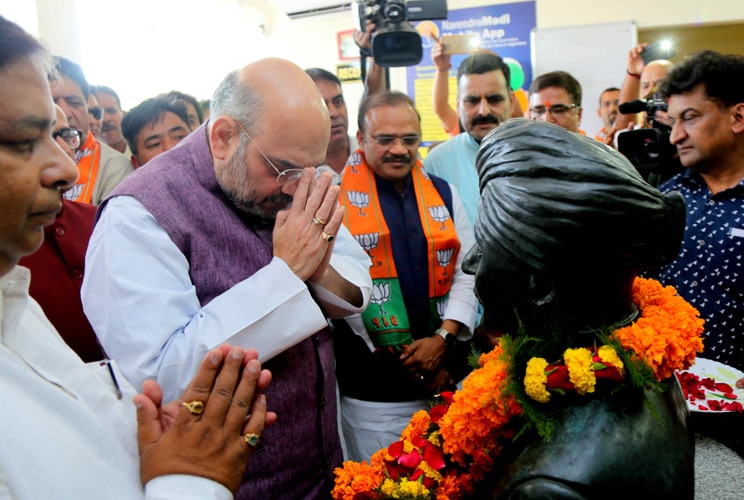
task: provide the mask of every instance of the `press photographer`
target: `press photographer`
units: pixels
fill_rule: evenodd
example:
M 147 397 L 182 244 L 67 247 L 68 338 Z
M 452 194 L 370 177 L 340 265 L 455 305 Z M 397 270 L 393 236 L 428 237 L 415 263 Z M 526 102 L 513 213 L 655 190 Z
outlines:
M 446 19 L 448 13 L 446 0 L 365 0 L 352 3 L 352 13 L 356 26 L 364 32 L 369 21 L 377 27 L 372 34 L 371 47 L 371 53 L 362 53 L 366 56 L 372 56 L 379 66 L 386 67 L 400 67 L 416 65 L 422 60 L 423 52 L 421 36 L 415 28 L 411 25 L 411 21 Z

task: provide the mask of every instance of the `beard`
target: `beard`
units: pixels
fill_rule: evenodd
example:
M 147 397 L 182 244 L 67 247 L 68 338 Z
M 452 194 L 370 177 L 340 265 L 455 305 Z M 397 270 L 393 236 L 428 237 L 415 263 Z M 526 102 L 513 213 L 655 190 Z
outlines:
M 218 182 L 227 198 L 238 211 L 253 217 L 268 220 L 274 220 L 278 212 L 291 206 L 293 197 L 280 191 L 276 194 L 267 197 L 261 198 L 255 189 L 255 183 L 253 177 L 245 160 L 246 152 L 241 146 L 230 158 L 225 167 L 222 179 L 218 178 Z

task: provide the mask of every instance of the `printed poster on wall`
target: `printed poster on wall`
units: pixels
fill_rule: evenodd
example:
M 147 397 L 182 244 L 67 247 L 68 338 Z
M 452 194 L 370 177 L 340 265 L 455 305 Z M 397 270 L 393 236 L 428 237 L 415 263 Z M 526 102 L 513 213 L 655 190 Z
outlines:
M 463 9 L 449 10 L 447 20 L 427 20 L 413 24 L 422 36 L 423 48 L 423 57 L 419 65 L 407 67 L 407 92 L 414 100 L 422 118 L 422 139 L 425 147 L 434 142 L 444 141 L 449 138 L 434 112 L 432 101 L 432 85 L 436 69 L 431 58 L 431 49 L 434 44 L 432 33 L 439 39 L 446 35 L 470 35 L 477 40 L 477 47 L 495 52 L 509 65 L 511 74 L 511 85 L 524 110 L 527 108 L 526 92 L 532 80 L 531 47 L 531 32 L 536 26 L 536 12 L 535 1 L 521 2 Z M 457 90 L 456 73 L 458 65 L 467 55 L 453 54 L 451 58 L 449 103 L 456 110 L 456 94 Z

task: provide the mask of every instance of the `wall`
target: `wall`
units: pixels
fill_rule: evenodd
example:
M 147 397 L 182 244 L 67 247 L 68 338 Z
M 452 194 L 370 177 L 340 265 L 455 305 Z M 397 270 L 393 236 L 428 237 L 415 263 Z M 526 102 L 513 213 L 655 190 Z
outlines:
M 236 67 L 261 57 L 276 55 L 292 60 L 304 67 L 315 66 L 333 69 L 338 62 L 336 40 L 336 32 L 353 28 L 350 11 L 291 20 L 277 10 L 272 0 L 240 0 L 248 3 L 269 5 L 274 11 L 274 23 L 269 37 L 249 38 L 241 28 L 234 29 L 235 19 L 228 11 L 237 0 L 149 0 L 142 9 L 140 0 L 0 0 L 0 12 L 46 40 L 53 51 L 81 62 L 93 83 L 105 83 L 119 90 L 125 109 L 158 92 L 175 88 L 195 94 L 199 98 L 207 98 L 227 68 Z M 708 2 L 694 0 L 536 0 L 538 28 L 546 28 L 634 21 L 640 30 L 660 27 L 724 23 L 744 21 L 744 3 L 740 0 L 719 0 Z M 152 53 L 132 50 L 133 43 L 145 41 L 166 26 L 178 31 L 175 40 L 152 40 Z M 449 0 L 449 9 L 473 7 L 513 2 L 506 0 Z M 83 55 L 80 46 L 81 34 L 88 37 L 92 32 L 103 56 Z M 344 86 L 352 113 L 362 92 L 361 84 L 348 83 Z M 405 73 L 396 69 L 391 74 L 391 88 L 405 90 Z M 72 15 L 81 7 L 92 3 L 96 6 L 87 14 L 91 20 L 81 20 L 81 15 Z M 188 53 L 187 63 L 173 62 L 171 55 Z M 141 70 L 139 63 L 157 61 L 154 69 Z M 152 15 L 156 8 L 160 11 L 171 8 L 171 15 Z M 122 21 L 133 17 L 138 22 Z M 95 43 L 86 42 L 86 50 Z
M 744 20 L 744 0 L 721 0 L 703 3 L 697 0 L 625 0 L 621 2 L 613 0 L 536 0 L 537 28 L 547 28 L 602 24 L 611 22 L 634 21 L 639 30 L 681 25 L 698 25 L 704 23 L 729 23 Z M 324 67 L 332 70 L 338 64 L 335 33 L 351 28 L 351 12 L 342 12 L 291 21 L 298 27 L 297 33 L 314 33 L 312 46 L 306 48 L 304 53 L 308 65 Z M 344 87 L 349 103 L 350 123 L 356 123 L 356 110 L 362 91 L 362 85 L 346 83 Z M 510 0 L 449 0 L 448 5 L 450 9 L 475 7 L 514 2 Z M 391 88 L 406 91 L 405 72 L 400 69 L 391 69 Z M 596 111 L 587 95 L 585 114 L 595 115 Z M 744 42 L 744 32 L 739 31 L 738 38 Z

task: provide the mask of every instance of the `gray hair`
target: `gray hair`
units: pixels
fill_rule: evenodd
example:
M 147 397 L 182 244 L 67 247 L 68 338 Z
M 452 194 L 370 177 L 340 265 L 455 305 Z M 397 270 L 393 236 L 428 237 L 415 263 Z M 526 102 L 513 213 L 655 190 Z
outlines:
M 240 79 L 239 70 L 234 70 L 227 75 L 219 85 L 213 94 L 210 105 L 210 119 L 215 119 L 220 116 L 227 115 L 240 122 L 249 134 L 254 135 L 259 127 L 264 108 L 264 104 L 261 96 Z

